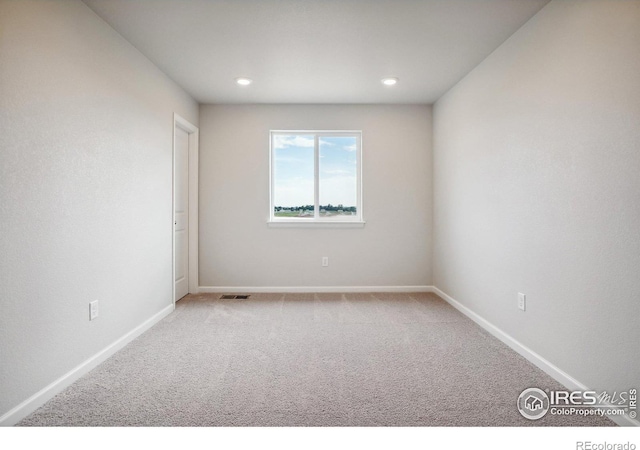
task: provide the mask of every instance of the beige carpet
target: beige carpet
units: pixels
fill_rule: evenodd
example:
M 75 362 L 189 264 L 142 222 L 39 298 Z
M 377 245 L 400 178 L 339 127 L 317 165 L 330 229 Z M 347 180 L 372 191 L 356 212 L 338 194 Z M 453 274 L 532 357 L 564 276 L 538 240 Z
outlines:
M 248 300 L 219 300 L 217 295 L 189 296 L 178 302 L 175 312 L 21 422 L 21 426 L 614 426 L 613 422 L 601 417 L 547 416 L 535 422 L 522 418 L 516 408 L 517 395 L 527 387 L 562 389 L 560 385 L 433 294 L 374 294 L 252 294 Z

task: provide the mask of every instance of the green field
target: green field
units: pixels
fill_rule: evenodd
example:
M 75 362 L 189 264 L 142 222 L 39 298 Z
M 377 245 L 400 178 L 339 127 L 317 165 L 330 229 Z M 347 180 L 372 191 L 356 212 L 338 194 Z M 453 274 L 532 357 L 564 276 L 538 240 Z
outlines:
M 301 217 L 300 212 L 298 211 L 276 211 L 274 214 L 275 217 Z M 313 215 L 309 215 L 305 216 L 301 216 L 306 217 L 313 218 Z

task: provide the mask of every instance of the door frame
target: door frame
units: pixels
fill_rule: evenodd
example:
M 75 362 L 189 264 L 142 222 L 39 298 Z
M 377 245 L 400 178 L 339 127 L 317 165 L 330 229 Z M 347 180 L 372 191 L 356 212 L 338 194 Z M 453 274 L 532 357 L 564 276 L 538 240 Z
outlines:
M 171 224 L 172 256 L 172 279 L 171 283 L 172 289 L 171 297 L 175 306 L 175 259 L 176 255 L 175 242 L 175 187 L 176 127 L 188 133 L 188 218 L 189 222 L 188 229 L 188 292 L 192 294 L 197 293 L 199 284 L 198 277 L 198 202 L 199 142 L 199 129 L 181 116 L 174 112 L 172 134 L 173 138 L 172 147 L 172 220 Z

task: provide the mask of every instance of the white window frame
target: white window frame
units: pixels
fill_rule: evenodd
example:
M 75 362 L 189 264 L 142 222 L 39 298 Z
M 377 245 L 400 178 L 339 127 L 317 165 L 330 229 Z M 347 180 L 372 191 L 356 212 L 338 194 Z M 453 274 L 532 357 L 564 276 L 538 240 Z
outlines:
M 354 228 L 363 227 L 365 223 L 363 213 L 362 166 L 362 130 L 270 130 L 269 137 L 269 214 L 268 225 L 274 227 L 347 227 Z M 274 164 L 273 147 L 274 135 L 306 135 L 314 136 L 314 218 L 288 218 L 276 217 L 274 213 Z M 321 217 L 319 209 L 319 140 L 324 137 L 347 137 L 356 137 L 357 146 L 356 151 L 357 197 L 356 216 Z

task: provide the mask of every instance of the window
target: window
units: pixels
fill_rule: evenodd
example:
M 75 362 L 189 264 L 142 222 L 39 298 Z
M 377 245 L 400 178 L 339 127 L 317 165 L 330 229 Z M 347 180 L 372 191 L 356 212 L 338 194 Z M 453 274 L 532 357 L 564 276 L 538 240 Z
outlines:
M 270 219 L 271 224 L 330 226 L 339 224 L 343 225 L 362 226 L 361 165 L 361 131 L 271 131 L 270 136 L 271 186 Z

